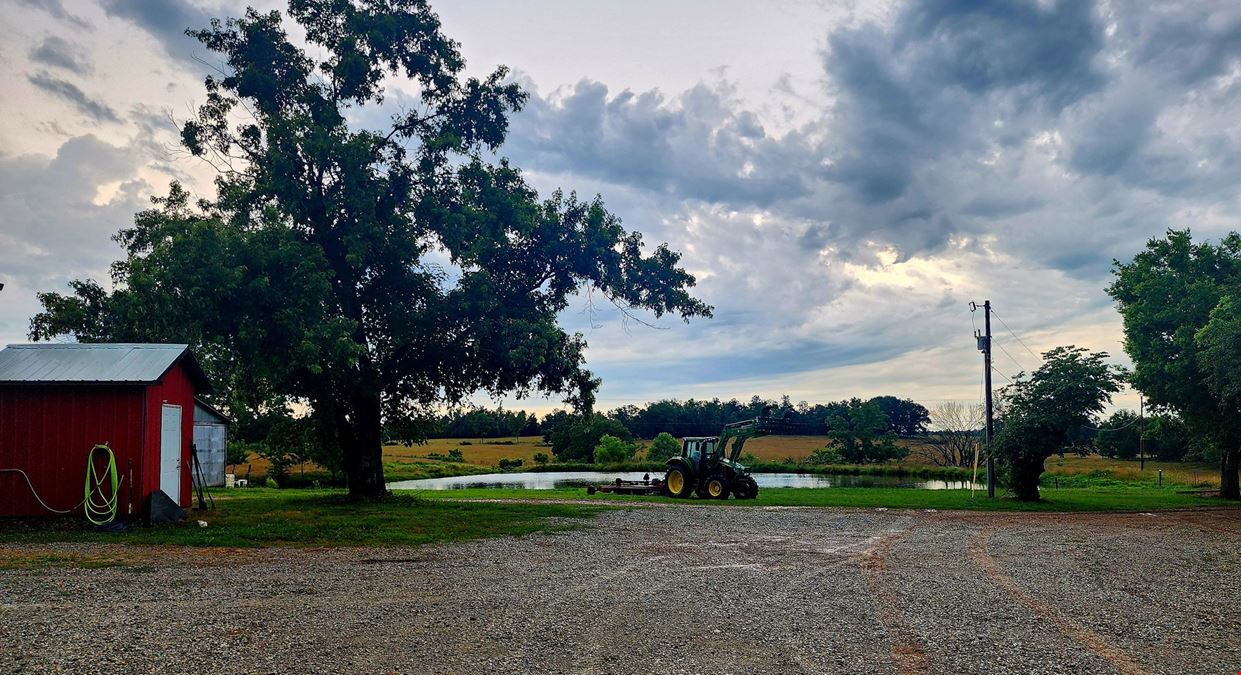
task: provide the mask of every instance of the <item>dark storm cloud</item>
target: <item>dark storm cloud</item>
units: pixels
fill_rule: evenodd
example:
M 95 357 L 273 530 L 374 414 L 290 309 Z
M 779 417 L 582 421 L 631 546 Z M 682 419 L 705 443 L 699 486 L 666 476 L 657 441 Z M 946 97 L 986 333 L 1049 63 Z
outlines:
M 21 4 L 41 10 L 54 18 L 65 22 L 78 28 L 89 30 L 93 29 L 92 25 L 87 21 L 75 15 L 68 12 L 65 8 L 61 0 L 17 0 Z
M 739 108 L 721 88 L 701 84 L 670 100 L 658 91 L 639 93 L 624 91 L 614 94 L 602 83 L 584 81 L 552 97 L 533 96 L 527 108 L 513 120 L 514 128 L 505 151 L 543 170 L 576 173 L 666 194 L 713 202 L 765 205 L 807 193 L 806 179 L 814 167 L 806 165 L 807 155 L 789 152 L 790 143 L 771 139 L 753 113 Z
M 48 36 L 38 45 L 30 50 L 29 57 L 32 61 L 53 67 L 61 68 L 80 75 L 87 75 L 93 72 L 93 66 L 84 51 L 66 40 L 56 36 Z
M 71 104 L 80 112 L 91 118 L 94 122 L 112 122 L 117 123 L 121 121 L 116 112 L 108 105 L 89 96 L 74 84 L 56 77 L 45 71 L 40 71 L 27 77 L 28 81 L 38 88 Z
M 184 33 L 188 29 L 208 28 L 211 16 L 186 0 L 160 0 L 156 2 L 145 0 L 103 0 L 102 5 L 108 16 L 128 21 L 145 30 L 160 43 L 171 57 L 181 61 L 199 65 L 193 58 L 194 54 L 202 51 L 198 42 Z
M 1105 82 L 1093 62 L 1104 45 L 1102 27 L 1090 2 L 1066 2 L 930 0 L 909 5 L 894 31 L 893 47 L 898 54 L 904 52 L 916 76 L 931 86 L 957 86 L 976 94 L 1011 88 L 1026 89 L 1030 99 L 1056 110 L 1099 88 Z

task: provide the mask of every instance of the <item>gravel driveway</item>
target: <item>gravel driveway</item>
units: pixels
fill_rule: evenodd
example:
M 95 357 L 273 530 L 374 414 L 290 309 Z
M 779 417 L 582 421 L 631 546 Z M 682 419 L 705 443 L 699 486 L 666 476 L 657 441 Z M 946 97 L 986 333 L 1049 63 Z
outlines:
M 0 571 L 0 672 L 32 671 L 175 672 L 691 672 L 736 673 L 840 672 L 975 672 L 979 673 L 1130 672 L 1234 673 L 1241 669 L 1241 511 L 1101 515 L 940 513 L 901 511 L 677 506 L 608 511 L 576 531 L 407 549 L 213 551 L 70 545 L 0 548 L 0 556 L 86 554 L 116 556 L 128 564 L 101 568 L 36 568 Z

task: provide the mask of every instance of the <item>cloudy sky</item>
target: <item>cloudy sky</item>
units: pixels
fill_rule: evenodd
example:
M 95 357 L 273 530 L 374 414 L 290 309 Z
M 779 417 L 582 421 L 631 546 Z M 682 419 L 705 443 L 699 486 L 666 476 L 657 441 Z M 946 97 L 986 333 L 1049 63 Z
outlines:
M 448 34 L 458 40 L 474 74 L 505 63 L 533 94 L 503 150 L 538 188 L 600 193 L 629 226 L 681 250 L 716 318 L 687 325 L 672 320 L 648 329 L 579 302 L 562 320 L 588 336 L 590 368 L 603 377 L 602 408 L 665 397 L 787 395 L 814 402 L 891 392 L 932 405 L 942 400 L 978 401 L 981 375 L 969 302 L 991 299 L 997 309 L 997 383 L 1037 364 L 1035 353 L 1064 343 L 1121 353 L 1119 320 L 1106 292 L 1112 258 L 1126 259 L 1168 227 L 1187 227 L 1210 239 L 1237 227 L 1241 213 L 1241 6 L 1236 3 L 1046 0 L 999 2 L 820 0 L 632 0 L 628 2 L 460 0 L 435 4 Z M 0 236 L 0 343 L 23 341 L 38 290 L 60 290 L 72 277 L 103 277 L 120 250 L 108 238 L 175 178 L 210 197 L 210 169 L 175 148 L 175 124 L 204 99 L 202 76 L 217 61 L 182 34 L 183 28 L 244 11 L 245 1 L 9 0 L 0 12 Z

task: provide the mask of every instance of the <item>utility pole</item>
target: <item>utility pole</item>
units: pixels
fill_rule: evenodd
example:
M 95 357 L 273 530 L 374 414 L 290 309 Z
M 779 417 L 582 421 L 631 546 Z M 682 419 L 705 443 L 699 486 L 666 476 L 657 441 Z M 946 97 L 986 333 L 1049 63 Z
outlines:
M 987 450 L 987 492 L 989 498 L 995 498 L 995 462 L 992 452 L 992 442 L 994 430 L 993 411 L 992 378 L 992 343 L 991 320 L 991 302 L 987 300 L 983 302 L 985 329 L 985 335 L 981 335 L 976 331 L 975 335 L 978 347 L 984 356 L 985 413 L 986 417 L 985 438 L 985 446 Z M 977 304 L 971 301 L 971 311 L 977 310 Z
M 1145 458 L 1144 453 L 1144 397 L 1139 393 L 1139 418 L 1138 422 L 1139 442 L 1140 471 L 1144 471 Z

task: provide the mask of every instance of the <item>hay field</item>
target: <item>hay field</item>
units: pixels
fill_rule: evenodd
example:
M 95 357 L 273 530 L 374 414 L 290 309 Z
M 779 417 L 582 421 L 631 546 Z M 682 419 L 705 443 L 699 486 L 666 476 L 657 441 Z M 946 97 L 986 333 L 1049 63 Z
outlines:
M 534 453 L 541 452 L 551 455 L 551 448 L 544 445 L 542 435 L 512 438 L 470 439 L 430 439 L 421 445 L 386 445 L 384 449 L 384 461 L 394 461 L 425 458 L 430 454 L 447 455 L 452 449 L 460 449 L 466 463 L 488 466 L 496 466 L 500 459 L 521 459 L 527 464 L 532 464 Z

